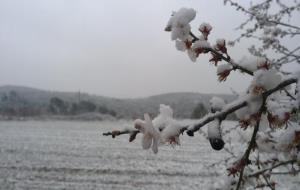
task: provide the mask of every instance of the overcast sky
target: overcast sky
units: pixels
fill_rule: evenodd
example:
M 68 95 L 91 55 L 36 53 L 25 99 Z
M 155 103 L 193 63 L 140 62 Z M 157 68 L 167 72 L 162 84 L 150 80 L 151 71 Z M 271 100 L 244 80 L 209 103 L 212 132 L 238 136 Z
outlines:
M 182 7 L 194 7 L 197 11 L 197 17 L 191 24 L 196 28 L 203 22 L 208 22 L 214 27 L 211 36 L 212 41 L 218 38 L 233 39 L 238 36 L 238 32 L 233 29 L 245 18 L 242 13 L 235 11 L 233 7 L 223 5 L 223 0 L 214 1 L 200 0 L 25 0 L 0 0 L 0 85 L 22 85 L 49 90 L 62 91 L 81 91 L 100 95 L 125 98 L 143 97 L 156 94 L 174 92 L 230 93 L 230 88 L 240 91 L 244 89 L 248 78 L 238 74 L 233 75 L 224 84 L 217 83 L 216 68 L 207 62 L 209 56 L 200 57 L 197 63 L 192 63 L 186 54 L 176 50 L 174 44 L 170 39 L 170 33 L 164 32 L 165 26 L 173 10 L 177 10 Z M 239 44 L 233 48 L 229 48 L 229 53 L 236 59 L 240 59 L 246 52 L 247 44 Z

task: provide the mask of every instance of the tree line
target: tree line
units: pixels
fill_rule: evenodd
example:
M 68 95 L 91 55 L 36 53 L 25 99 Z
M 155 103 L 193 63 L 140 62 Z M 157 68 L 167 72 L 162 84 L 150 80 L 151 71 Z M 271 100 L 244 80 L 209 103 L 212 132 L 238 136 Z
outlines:
M 44 115 L 74 115 L 91 112 L 95 112 L 110 115 L 116 118 L 117 114 L 114 110 L 108 108 L 104 105 L 98 105 L 92 102 L 87 100 L 83 100 L 75 102 L 66 101 L 58 97 L 52 97 L 47 103 L 43 104 L 33 103 L 28 101 L 17 93 L 17 92 L 12 90 L 11 92 L 5 93 L 0 96 L 0 114 L 7 116 L 20 116 L 20 117 Z

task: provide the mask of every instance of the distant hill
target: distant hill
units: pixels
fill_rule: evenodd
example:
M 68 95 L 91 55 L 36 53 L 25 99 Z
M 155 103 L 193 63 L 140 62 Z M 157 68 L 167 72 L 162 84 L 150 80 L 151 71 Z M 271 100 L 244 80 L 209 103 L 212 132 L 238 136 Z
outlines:
M 72 92 L 63 92 L 49 91 L 32 88 L 28 87 L 20 86 L 13 86 L 7 85 L 5 86 L 0 86 L 0 98 L 8 94 L 12 91 L 16 92 L 18 95 L 20 97 L 30 104 L 33 104 L 39 106 L 48 106 L 51 98 L 57 97 L 67 102 L 78 102 L 83 100 L 92 102 L 97 105 L 106 107 L 113 110 L 117 113 L 117 117 L 122 118 L 130 119 L 135 118 L 142 117 L 143 113 L 149 113 L 155 115 L 158 113 L 159 104 L 165 104 L 169 105 L 173 108 L 174 112 L 174 116 L 177 118 L 190 118 L 192 112 L 197 104 L 201 101 L 208 109 L 208 103 L 210 99 L 214 96 L 218 96 L 229 102 L 236 98 L 232 95 L 220 94 L 212 94 L 190 93 L 184 92 L 163 94 L 159 95 L 152 96 L 144 98 L 128 99 L 122 99 L 114 98 L 92 95 L 86 93 Z

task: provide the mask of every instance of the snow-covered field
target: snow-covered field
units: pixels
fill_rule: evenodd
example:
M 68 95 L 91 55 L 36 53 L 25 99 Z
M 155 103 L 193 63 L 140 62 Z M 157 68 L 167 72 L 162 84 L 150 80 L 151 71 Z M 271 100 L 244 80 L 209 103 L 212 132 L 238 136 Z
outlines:
M 183 137 L 182 146 L 174 148 L 168 146 L 160 147 L 157 156 L 150 151 L 141 150 L 140 139 L 128 144 L 128 136 L 124 135 L 118 138 L 114 139 L 102 136 L 102 132 L 121 127 L 130 125 L 130 123 L 122 122 L 89 122 L 35 121 L 18 122 L 13 121 L 9 122 L 0 122 L 0 189 L 6 190 L 17 189 L 80 189 L 84 190 L 91 189 L 206 189 L 207 184 L 217 175 L 205 167 L 222 157 L 223 153 L 212 151 L 207 141 L 199 135 L 193 138 Z

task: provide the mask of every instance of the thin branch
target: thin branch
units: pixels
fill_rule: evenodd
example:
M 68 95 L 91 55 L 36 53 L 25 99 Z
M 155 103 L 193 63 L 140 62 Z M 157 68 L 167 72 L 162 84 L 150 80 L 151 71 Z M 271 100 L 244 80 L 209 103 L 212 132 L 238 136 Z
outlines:
M 290 160 L 283 162 L 281 162 L 270 167 L 259 171 L 249 175 L 246 177 L 258 177 L 258 176 L 263 174 L 268 171 L 270 171 L 276 168 L 281 166 L 295 163 L 297 160 L 293 159 L 295 160 Z
M 129 130 L 130 129 L 126 129 L 122 131 L 116 130 L 110 132 L 102 133 L 103 136 L 112 136 L 112 138 L 116 138 L 114 137 L 125 134 L 131 134 L 136 133 L 136 134 L 140 132 L 139 130 L 133 130 L 135 129 Z
M 299 173 L 300 173 L 300 168 L 299 170 L 284 172 L 270 172 L 271 175 L 295 175 Z
M 218 57 L 230 64 L 232 65 L 233 69 L 234 70 L 238 69 L 239 70 L 242 72 L 246 73 L 250 75 L 253 75 L 253 72 L 241 66 L 236 63 L 228 56 L 226 57 L 214 49 L 212 48 L 203 48 L 206 50 L 213 53 L 214 54 Z M 196 42 L 195 41 L 199 40 L 199 38 L 195 36 L 192 32 L 189 33 L 193 39 L 192 42 Z
M 189 127 L 187 133 L 189 134 L 193 133 L 197 131 L 202 127 L 208 123 L 216 119 L 224 120 L 227 116 L 228 114 L 232 113 L 237 110 L 243 107 L 247 106 L 247 101 L 242 101 L 241 103 L 237 104 L 236 105 L 223 110 L 214 114 L 210 114 L 201 119 L 197 124 L 191 127 Z
M 289 90 L 284 89 L 284 91 L 288 97 L 289 97 L 293 100 L 297 100 L 296 99 L 292 94 L 289 94 L 291 93 L 287 91 Z
M 246 166 L 250 161 L 249 160 L 250 153 L 253 148 L 254 148 L 256 141 L 256 136 L 259 129 L 260 124 L 260 120 L 261 119 L 258 119 L 254 128 L 251 139 L 247 148 L 241 160 L 244 161 L 245 165 L 242 166 L 242 171 L 241 169 L 240 174 L 237 186 L 236 185 L 236 190 L 238 190 L 240 188 L 243 177 L 243 173 Z M 266 98 L 264 98 L 261 106 L 259 112 L 259 118 L 263 112 L 265 108 L 265 106 Z
M 233 0 L 228 0 L 229 3 L 230 1 L 231 6 L 235 6 L 238 10 L 244 11 L 243 12 L 248 14 L 252 16 L 254 18 L 256 18 L 257 22 L 258 22 L 263 19 L 264 19 L 264 21 L 275 24 L 280 25 L 287 27 L 293 28 L 299 30 L 300 30 L 300 27 L 285 23 L 273 20 L 271 20 L 265 17 L 262 18 L 257 16 L 255 13 L 248 10 L 237 3 L 232 1 Z
M 271 190 L 275 190 L 274 186 L 271 184 L 270 183 L 266 176 L 264 175 L 262 175 L 264 179 L 267 184 L 267 185 Z

